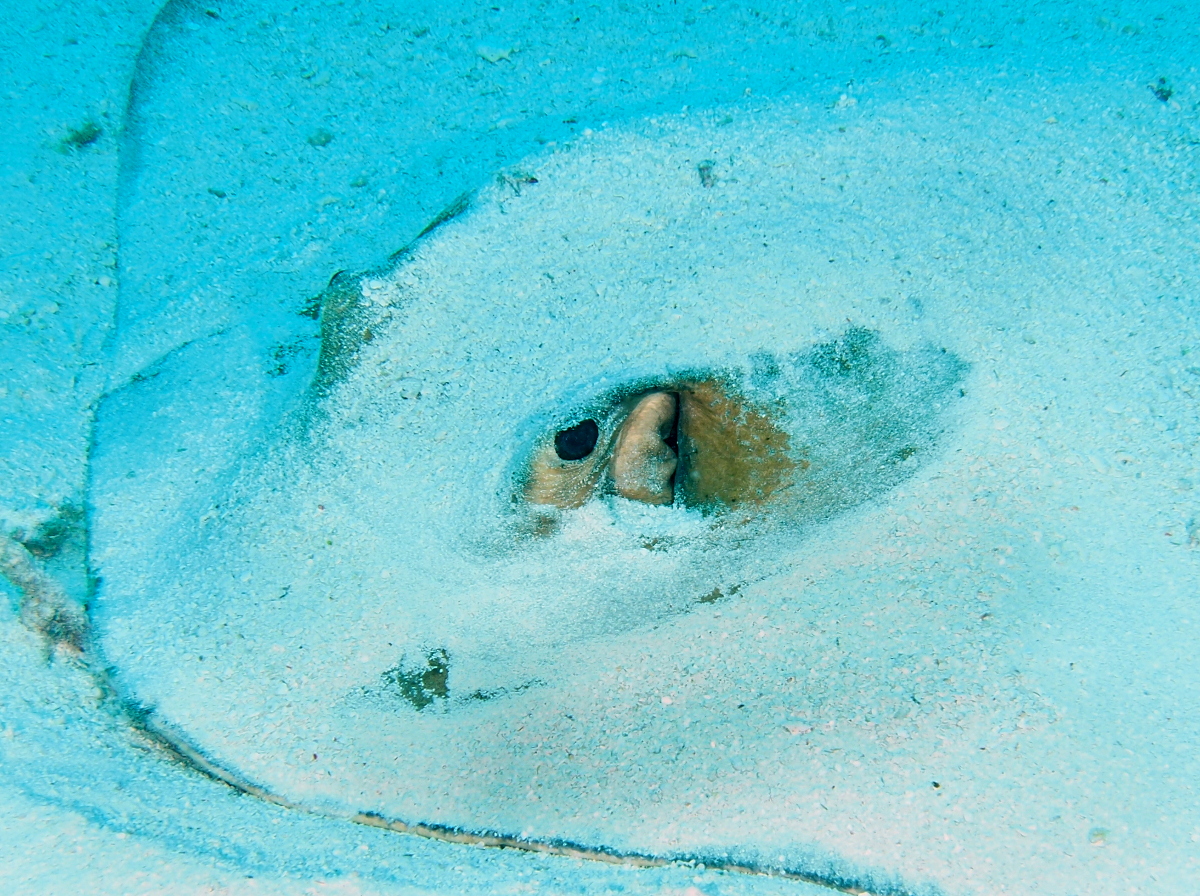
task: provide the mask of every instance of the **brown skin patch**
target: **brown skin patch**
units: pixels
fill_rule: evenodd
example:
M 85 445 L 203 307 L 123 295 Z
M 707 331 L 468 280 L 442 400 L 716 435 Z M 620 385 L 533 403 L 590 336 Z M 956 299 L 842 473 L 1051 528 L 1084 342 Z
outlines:
M 469 192 L 457 197 L 422 230 L 415 240 L 392 254 L 388 260 L 394 267 L 363 271 L 355 274 L 336 272 L 320 297 L 301 312 L 304 316 L 319 315 L 321 341 L 316 374 L 311 387 L 317 395 L 326 393 L 337 383 L 345 378 L 357 363 L 361 347 L 372 341 L 391 315 L 391 310 L 364 299 L 362 289 L 362 282 L 369 278 L 386 278 L 407 259 L 419 241 L 442 225 L 466 211 L 470 207 L 471 196 Z
M 715 380 L 680 384 L 679 448 L 680 472 L 676 479 L 676 490 L 684 505 L 706 508 L 734 508 L 745 505 L 764 505 L 794 483 L 796 475 L 808 466 L 807 462 L 793 460 L 789 453 L 790 441 L 787 433 L 775 426 L 768 415 L 750 406 Z
M 599 493 L 614 493 L 650 504 L 670 504 L 677 500 L 687 506 L 714 510 L 765 505 L 791 486 L 809 463 L 791 457 L 789 436 L 774 424 L 767 412 L 750 406 L 725 383 L 714 379 L 668 383 L 618 402 L 600 421 L 600 434 L 593 452 L 583 460 L 563 461 L 548 440 L 533 453 L 523 485 L 523 497 L 531 504 L 569 509 L 579 507 Z M 673 429 L 677 430 L 678 454 L 667 443 Z
M 324 392 L 347 375 L 356 363 L 361 346 L 375 338 L 371 328 L 378 325 L 384 314 L 384 309 L 362 300 L 361 279 L 336 274 L 320 299 L 321 342 L 313 388 L 318 392 Z

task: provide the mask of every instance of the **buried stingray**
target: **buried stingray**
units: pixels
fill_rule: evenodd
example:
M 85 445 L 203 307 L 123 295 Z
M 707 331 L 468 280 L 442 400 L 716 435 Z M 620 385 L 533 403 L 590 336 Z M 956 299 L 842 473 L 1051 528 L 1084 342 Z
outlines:
M 156 470 L 110 455 L 98 489 L 130 509 L 123 552 L 102 499 L 94 557 L 102 646 L 129 694 L 216 765 L 306 808 L 589 845 L 623 855 L 751 856 L 779 867 L 828 869 L 886 863 L 910 881 L 931 878 L 949 892 L 1011 886 L 1011 868 L 1065 890 L 1081 879 L 1130 877 L 1118 853 L 1086 848 L 1088 822 L 1058 814 L 1066 798 L 1096 817 L 1159 819 L 1158 868 L 1185 867 L 1194 788 L 1133 786 L 1171 777 L 1195 725 L 1186 672 L 1197 560 L 1189 542 L 1197 403 L 1173 338 L 1195 345 L 1194 265 L 1178 252 L 1135 270 L 1114 246 L 1144 245 L 1177 228 L 1188 197 L 1171 186 L 1169 146 L 1128 171 L 1129 191 L 1102 190 L 1079 165 L 1052 179 L 1023 177 L 1103 144 L 1122 156 L 1150 119 L 1092 132 L 1042 127 L 1037 82 L 1014 103 L 988 105 L 966 84 L 954 95 L 988 132 L 948 115 L 945 82 L 877 104 L 714 127 L 656 125 L 649 138 L 589 141 L 528 167 L 536 177 L 515 199 L 493 190 L 386 271 L 338 281 L 369 327 L 349 338 L 339 373 L 306 400 L 308 421 L 273 434 L 269 455 L 239 445 L 243 468 L 164 522 L 141 486 Z M 680 394 L 714 382 L 733 405 L 786 435 L 787 484 L 762 503 L 697 502 L 686 490 Z M 663 504 L 633 500 L 610 451 L 632 410 L 656 393 L 642 411 L 646 490 Z M 581 465 L 599 451 L 581 498 L 532 501 L 539 461 Z M 211 437 L 195 416 L 161 453 L 168 476 Z M 1140 713 L 1111 698 L 1146 671 L 1145 656 L 1162 660 L 1175 685 L 1136 691 Z M 1091 99 L 1094 78 L 1076 96 L 1097 114 L 1126 101 L 1119 84 Z M 116 448 L 132 454 L 146 430 L 129 425 Z M 168 383 L 167 373 L 127 390 L 143 397 Z M 719 159 L 706 186 L 695 167 L 703 158 Z M 1179 722 L 1145 731 L 1149 714 Z
M 467 341 L 456 351 L 422 350 L 456 358 L 441 367 L 430 390 L 415 374 L 409 339 L 423 325 L 407 283 L 420 282 L 423 251 L 398 266 L 386 280 L 367 274 L 351 289 L 339 282 L 331 286 L 323 322 L 322 365 L 305 412 L 309 428 L 288 463 L 298 460 L 328 488 L 329 477 L 343 478 L 345 433 L 353 431 L 360 445 L 375 445 L 373 472 L 383 456 L 425 476 L 426 489 L 396 507 L 454 503 L 458 508 L 422 518 L 422 554 L 407 554 L 408 568 L 423 567 L 438 596 L 406 611 L 415 633 L 376 683 L 358 692 L 420 710 L 526 691 L 545 676 L 546 655 L 565 642 L 632 629 L 731 593 L 775 570 L 767 558 L 833 515 L 883 493 L 916 470 L 934 449 L 965 366 L 956 356 L 933 346 L 891 349 L 874 330 L 851 325 L 836 337 L 796 351 L 724 356 L 718 365 L 663 363 L 659 372 L 638 372 L 567 384 L 532 414 L 515 411 L 533 403 L 509 395 L 491 404 L 475 378 L 467 388 L 453 386 L 480 347 Z M 456 418 L 466 437 L 455 450 L 427 450 L 452 438 L 442 426 Z M 520 419 L 508 428 L 495 412 L 502 407 Z M 416 437 L 402 449 L 391 441 L 404 430 Z M 371 529 L 375 538 L 390 525 L 382 518 Z
M 460 197 L 383 271 L 334 278 L 322 299 L 320 357 L 297 435 L 260 469 L 254 487 L 254 514 L 293 498 L 297 471 L 322 515 L 337 519 L 346 535 L 317 546 L 329 566 L 376 572 L 373 595 L 340 576 L 324 586 L 365 603 L 389 636 L 390 660 L 375 682 L 349 693 L 403 697 L 398 706 L 420 709 L 526 690 L 545 677 L 547 660 L 561 644 L 635 628 L 730 593 L 771 574 L 786 546 L 832 515 L 888 491 L 931 456 L 966 364 L 928 342 L 893 349 L 875 329 L 851 325 L 824 339 L 805 326 L 809 343 L 768 349 L 734 335 L 719 339 L 675 313 L 667 326 L 610 328 L 607 342 L 590 339 L 591 325 L 637 320 L 636 302 L 578 296 L 580 284 L 562 285 L 548 268 L 564 260 L 526 251 L 528 270 L 544 269 L 532 288 L 506 248 L 515 207 L 501 184 L 470 201 Z M 674 289 L 657 300 L 673 310 L 684 304 Z M 276 586 L 293 599 L 304 585 L 290 580 Z M 516 205 L 526 223 L 539 207 Z
M 511 469 L 513 525 L 502 536 L 517 563 L 543 561 L 552 568 L 564 556 L 578 562 L 579 552 L 552 545 L 556 537 L 604 543 L 628 565 L 650 570 L 621 605 L 619 570 L 607 564 L 608 576 L 595 582 L 595 631 L 650 623 L 658 616 L 716 600 L 771 572 L 760 553 L 747 565 L 759 542 L 786 544 L 835 514 L 880 494 L 916 471 L 941 434 L 951 390 L 963 373 L 963 363 L 949 353 L 929 348 L 899 352 L 885 346 L 874 331 L 852 327 L 837 339 L 785 357 L 759 354 L 742 369 L 696 370 L 637 378 L 550 414 L 538 415 L 530 428 L 541 434 L 523 441 Z M 399 697 L 418 710 L 525 690 L 532 682 L 452 689 L 450 650 L 428 645 L 383 674 L 378 685 L 364 692 L 384 700 Z M 612 558 L 591 556 L 585 560 L 597 566 Z M 582 600 L 565 610 L 581 614 Z M 653 578 L 657 564 L 667 575 Z
M 435 762 L 464 735 L 454 722 L 490 708 L 536 705 L 541 689 L 588 673 L 576 665 L 593 644 L 618 652 L 626 636 L 694 610 L 787 567 L 789 553 L 833 516 L 877 497 L 936 458 L 966 364 L 906 321 L 882 321 L 804 299 L 817 259 L 762 202 L 707 195 L 700 211 L 672 183 L 695 166 L 669 155 L 607 203 L 596 203 L 579 181 L 595 160 L 554 154 L 540 161 L 536 182 L 513 197 L 502 184 L 483 191 L 381 269 L 359 277 L 337 276 L 322 301 L 320 359 L 309 391 L 264 451 L 249 456 L 207 508 L 182 522 L 156 563 L 153 601 L 131 588 L 102 590 L 97 610 L 102 646 L 122 690 L 212 761 L 292 801 L 440 820 L 422 801 L 438 789 L 395 781 L 376 791 L 388 797 L 362 802 L 362 780 L 395 774 L 397 755 L 416 770 Z M 758 256 L 706 268 L 713 239 L 735 248 L 750 223 L 789 247 L 766 280 Z M 653 207 L 672 228 L 629 227 L 629 208 Z

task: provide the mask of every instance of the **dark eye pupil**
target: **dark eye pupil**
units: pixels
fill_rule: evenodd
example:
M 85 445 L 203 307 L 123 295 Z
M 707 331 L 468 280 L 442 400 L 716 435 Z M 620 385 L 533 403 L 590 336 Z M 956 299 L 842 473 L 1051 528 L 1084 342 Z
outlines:
M 596 421 L 587 419 L 572 427 L 558 432 L 555 437 L 555 449 L 559 458 L 566 461 L 580 460 L 587 457 L 594 449 L 598 440 L 599 430 Z

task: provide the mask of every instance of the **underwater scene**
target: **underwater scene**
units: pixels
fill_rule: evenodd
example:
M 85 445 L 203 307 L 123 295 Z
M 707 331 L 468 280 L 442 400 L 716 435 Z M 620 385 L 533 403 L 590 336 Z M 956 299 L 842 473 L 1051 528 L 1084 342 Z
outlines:
M 1200 893 L 1200 12 L 1183 2 L 505 2 L 82 0 L 12 9 L 4 30 L 8 115 L 0 308 L 0 819 L 0 888 L 6 893 L 951 895 Z

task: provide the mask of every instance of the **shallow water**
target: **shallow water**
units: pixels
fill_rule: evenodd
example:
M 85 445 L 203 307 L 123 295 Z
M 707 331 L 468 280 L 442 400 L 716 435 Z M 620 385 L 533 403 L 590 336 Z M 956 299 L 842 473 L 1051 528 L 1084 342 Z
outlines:
M 1195 635 L 1197 416 L 1194 394 L 1197 103 L 1180 8 L 937 11 L 918 8 L 561 7 L 532 9 L 166 8 L 141 49 L 120 149 L 120 297 L 90 454 L 91 645 L 113 697 L 64 662 L 37 670 L 35 641 L 14 627 L 6 649 L 18 688 L 7 698 L 18 737 L 4 752 L 25 799 L 66 808 L 165 850 L 284 881 L 353 874 L 368 888 L 513 889 L 525 874 L 556 890 L 801 891 L 805 883 L 678 868 L 634 872 L 415 838 L 342 820 L 353 814 L 616 854 L 752 867 L 886 892 L 1123 891 L 1152 879 L 1163 892 L 1192 890 L 1197 871 Z M 754 511 L 641 505 L 602 493 L 530 529 L 523 482 L 537 444 L 620 394 L 715 370 L 780 429 L 800 478 Z M 286 804 L 237 797 L 141 745 L 147 728 L 205 769 Z M 413 242 L 448 204 L 457 214 Z

